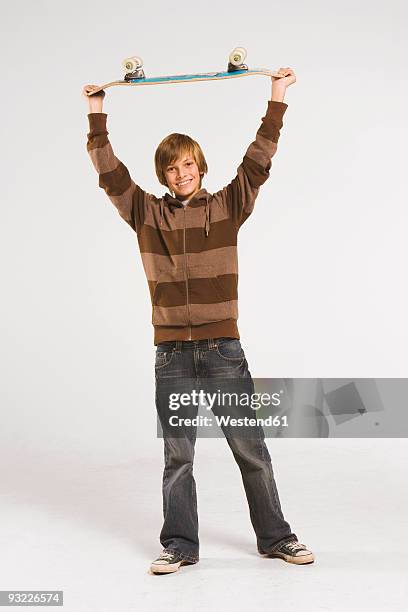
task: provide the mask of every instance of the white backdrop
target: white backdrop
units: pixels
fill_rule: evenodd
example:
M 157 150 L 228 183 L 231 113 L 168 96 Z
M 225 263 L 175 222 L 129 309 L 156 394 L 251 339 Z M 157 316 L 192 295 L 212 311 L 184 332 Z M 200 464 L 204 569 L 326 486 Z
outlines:
M 156 517 L 148 524 L 156 543 L 160 517 L 161 441 L 155 438 L 154 355 L 150 302 L 135 235 L 117 213 L 101 188 L 86 151 L 87 103 L 80 93 L 83 85 L 122 78 L 121 59 L 130 55 L 142 55 L 146 76 L 224 69 L 232 47 L 246 46 L 249 66 L 293 67 L 298 81 L 287 90 L 284 124 L 269 180 L 262 188 L 253 214 L 239 234 L 241 340 L 253 377 L 407 377 L 407 299 L 406 121 L 406 5 L 402 2 L 276 2 L 269 0 L 228 3 L 97 1 L 79 3 L 18 1 L 1 9 L 2 140 L 1 257 L 1 369 L 2 445 L 5 494 L 17 502 L 42 503 L 48 473 L 43 465 L 56 465 L 69 476 L 72 464 L 76 475 L 101 466 L 137 466 L 142 457 L 151 461 Z M 110 137 L 116 155 L 127 165 L 134 180 L 150 193 L 164 193 L 154 174 L 153 155 L 160 140 L 171 131 L 188 133 L 202 145 L 210 169 L 203 186 L 213 192 L 230 182 L 265 113 L 271 89 L 269 80 L 256 77 L 218 82 L 107 90 L 105 101 Z M 285 499 L 297 511 L 299 479 L 309 488 L 309 475 L 320 469 L 322 441 L 282 440 L 272 449 Z M 407 460 L 404 441 L 354 441 L 336 441 L 336 448 L 383 449 L 385 473 L 392 452 L 396 466 Z M 236 475 L 225 441 L 198 440 L 198 461 L 223 460 Z M 357 469 L 346 451 L 330 454 L 330 441 L 326 442 L 324 463 L 345 472 Z M 301 470 L 304 453 L 312 452 L 308 475 L 290 469 L 285 459 L 296 448 Z M 370 459 L 362 452 L 359 467 L 370 472 Z M 268 303 L 268 320 L 261 318 L 259 309 Z M 295 533 L 313 523 L 305 516 Z M 308 530 L 312 550 L 318 533 Z M 7 506 L 11 518 L 17 507 Z

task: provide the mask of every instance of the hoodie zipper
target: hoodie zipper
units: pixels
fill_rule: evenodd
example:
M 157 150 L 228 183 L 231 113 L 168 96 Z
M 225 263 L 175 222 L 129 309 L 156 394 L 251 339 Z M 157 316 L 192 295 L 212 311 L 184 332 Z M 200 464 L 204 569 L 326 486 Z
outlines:
M 184 210 L 184 224 L 183 241 L 183 245 L 184 257 L 186 286 L 187 310 L 187 320 L 189 328 L 189 335 L 188 340 L 192 340 L 191 327 L 190 314 L 189 303 L 188 280 L 187 264 L 186 251 L 186 206 L 183 206 Z

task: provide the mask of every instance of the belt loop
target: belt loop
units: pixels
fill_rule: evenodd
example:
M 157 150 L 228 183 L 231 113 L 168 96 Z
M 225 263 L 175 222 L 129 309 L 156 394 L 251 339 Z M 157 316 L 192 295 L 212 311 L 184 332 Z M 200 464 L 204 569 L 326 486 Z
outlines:
M 215 348 L 215 343 L 213 338 L 211 338 L 208 340 L 209 346 L 210 351 L 211 349 Z
M 175 348 L 175 352 L 181 352 L 182 345 L 182 341 L 178 340 L 176 340 Z

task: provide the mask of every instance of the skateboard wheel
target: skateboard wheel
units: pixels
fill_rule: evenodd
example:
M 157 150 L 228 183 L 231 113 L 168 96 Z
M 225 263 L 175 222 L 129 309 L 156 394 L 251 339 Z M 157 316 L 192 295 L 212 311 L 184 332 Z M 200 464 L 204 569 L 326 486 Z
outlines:
M 229 58 L 229 62 L 234 66 L 239 66 L 243 64 L 245 60 L 247 53 L 245 48 L 241 47 L 237 47 L 230 53 Z
M 143 59 L 137 56 L 132 56 L 134 57 L 125 58 L 122 63 L 122 68 L 128 72 L 133 72 L 139 69 L 143 66 Z

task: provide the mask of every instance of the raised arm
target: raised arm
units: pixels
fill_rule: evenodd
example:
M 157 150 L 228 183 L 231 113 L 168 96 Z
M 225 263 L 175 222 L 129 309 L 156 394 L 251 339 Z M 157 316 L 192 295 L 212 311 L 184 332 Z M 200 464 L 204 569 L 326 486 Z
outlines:
M 86 85 L 83 89 L 83 95 L 87 98 L 89 106 L 89 130 L 87 144 L 87 150 L 94 166 L 99 176 L 99 186 L 103 188 L 123 219 L 137 232 L 144 222 L 146 207 L 146 192 L 139 187 L 131 178 L 127 168 L 115 155 L 108 138 L 108 133 L 106 125 L 107 114 L 103 112 L 103 100 L 105 96 L 104 90 L 89 97 L 88 93 L 96 85 Z
M 272 93 L 271 98 L 268 102 L 266 113 L 258 130 L 255 139 L 249 146 L 240 165 L 237 170 L 237 174 L 230 184 L 219 192 L 226 207 L 229 215 L 238 228 L 243 224 L 253 211 L 256 198 L 260 187 L 268 178 L 272 163 L 272 159 L 276 152 L 281 129 L 283 124 L 283 117 L 288 105 L 283 101 L 287 87 L 297 80 L 291 68 L 281 68 L 278 72 L 279 77 L 272 77 Z

